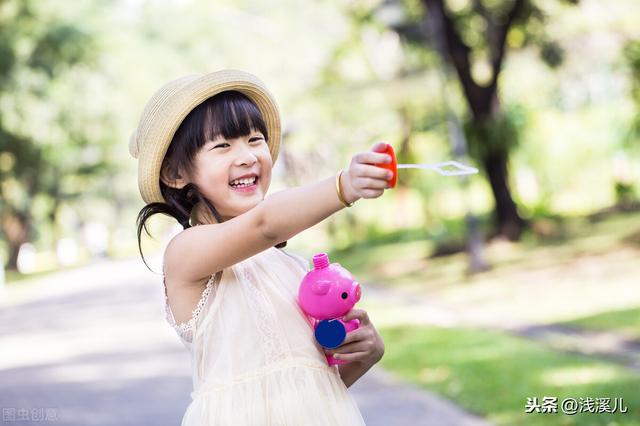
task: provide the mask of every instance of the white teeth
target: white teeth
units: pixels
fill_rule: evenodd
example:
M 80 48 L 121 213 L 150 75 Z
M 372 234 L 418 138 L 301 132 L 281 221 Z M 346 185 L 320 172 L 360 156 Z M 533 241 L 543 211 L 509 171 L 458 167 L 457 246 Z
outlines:
M 251 185 L 256 182 L 256 177 L 252 177 L 254 178 L 249 178 L 237 179 L 231 182 L 230 184 L 234 186 L 247 186 Z

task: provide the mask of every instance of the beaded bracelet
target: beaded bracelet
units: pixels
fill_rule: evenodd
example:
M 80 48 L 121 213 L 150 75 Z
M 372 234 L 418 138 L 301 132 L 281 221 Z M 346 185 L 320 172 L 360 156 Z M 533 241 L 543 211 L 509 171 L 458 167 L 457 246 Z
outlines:
M 342 174 L 343 170 L 340 170 L 338 174 L 336 176 L 336 190 L 338 197 L 342 204 L 346 207 L 350 207 L 353 205 L 353 201 L 352 203 L 347 203 L 342 192 L 340 182 L 340 178 Z

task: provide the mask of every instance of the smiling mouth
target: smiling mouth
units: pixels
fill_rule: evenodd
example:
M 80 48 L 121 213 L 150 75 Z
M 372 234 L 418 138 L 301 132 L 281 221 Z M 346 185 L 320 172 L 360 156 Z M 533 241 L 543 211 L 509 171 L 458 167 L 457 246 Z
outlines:
M 259 178 L 258 176 L 254 176 L 249 178 L 237 179 L 229 183 L 229 185 L 232 189 L 244 192 L 252 190 L 256 188 Z

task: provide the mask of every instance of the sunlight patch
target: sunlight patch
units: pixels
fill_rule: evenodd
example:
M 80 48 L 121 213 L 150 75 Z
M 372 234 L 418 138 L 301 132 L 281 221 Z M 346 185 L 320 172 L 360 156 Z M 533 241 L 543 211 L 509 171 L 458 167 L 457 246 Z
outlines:
M 434 368 L 424 368 L 420 370 L 418 376 L 421 381 L 425 383 L 436 383 L 443 382 L 449 378 L 451 374 L 450 368 L 443 366 L 439 366 Z
M 583 367 L 561 368 L 555 369 L 542 375 L 542 380 L 546 383 L 557 386 L 576 385 L 599 383 L 605 383 L 624 378 L 619 369 L 609 366 L 593 366 L 589 367 Z

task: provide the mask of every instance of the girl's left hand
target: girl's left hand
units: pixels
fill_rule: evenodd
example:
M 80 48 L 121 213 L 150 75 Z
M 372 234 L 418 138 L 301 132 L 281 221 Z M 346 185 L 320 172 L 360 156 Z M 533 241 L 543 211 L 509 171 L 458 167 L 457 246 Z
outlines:
M 353 362 L 358 362 L 370 365 L 377 363 L 382 357 L 384 353 L 384 342 L 371 322 L 366 311 L 362 309 L 352 309 L 341 319 L 346 322 L 355 319 L 360 321 L 358 329 L 348 332 L 344 341 L 341 346 L 333 349 L 325 349 L 326 353 L 333 354 L 335 359 Z

